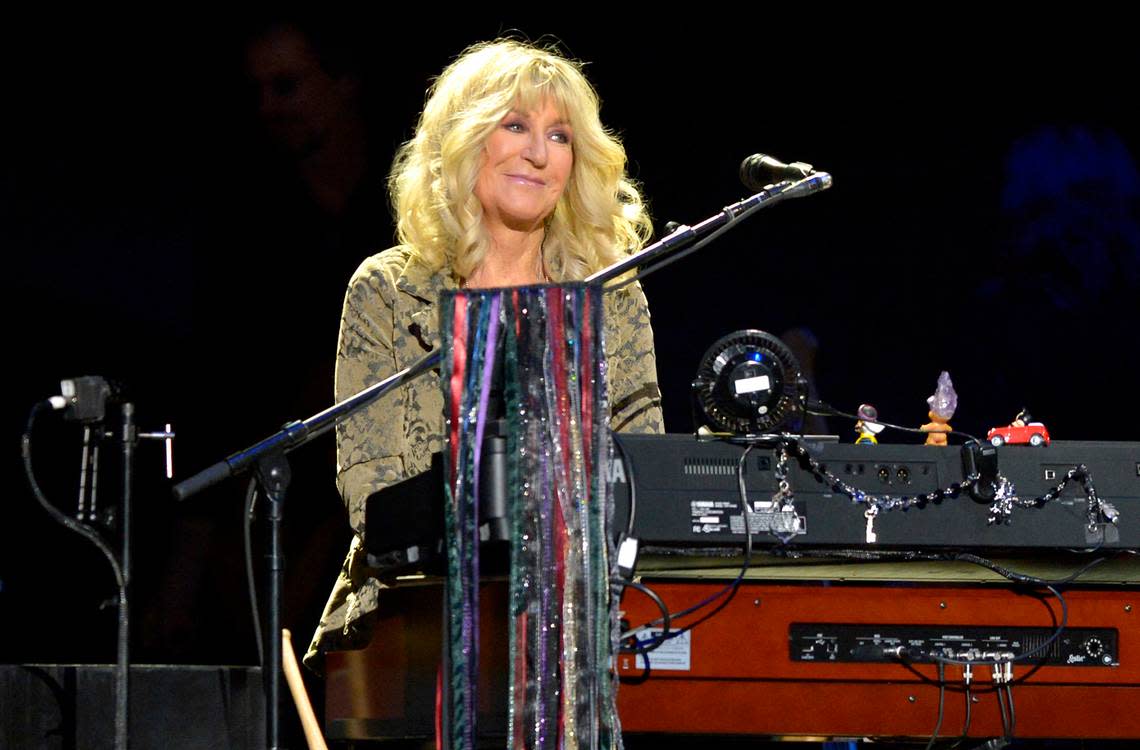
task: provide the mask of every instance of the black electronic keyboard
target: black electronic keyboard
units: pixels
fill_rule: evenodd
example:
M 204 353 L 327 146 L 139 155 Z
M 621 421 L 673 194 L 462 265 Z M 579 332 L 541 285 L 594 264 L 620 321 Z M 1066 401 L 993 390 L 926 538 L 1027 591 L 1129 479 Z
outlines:
M 821 479 L 800 460 L 789 460 L 787 476 L 792 502 L 775 504 L 777 449 L 756 446 L 746 458 L 744 477 L 753 545 L 865 549 L 988 548 L 1140 548 L 1140 443 L 1055 441 L 1046 447 L 984 445 L 1000 477 L 1005 477 L 1021 500 L 1036 500 L 1059 485 L 1074 467 L 1085 466 L 1099 506 L 1091 515 L 1084 483 L 1072 479 L 1055 499 L 1033 507 L 1014 506 L 1006 516 L 994 519 L 992 496 L 974 494 L 961 448 L 918 445 L 857 445 L 807 437 L 798 441 L 826 474 L 875 498 L 913 499 L 966 483 L 956 493 L 901 510 L 879 511 L 868 519 L 869 504 L 856 502 Z M 616 497 L 615 532 L 627 531 L 632 482 L 635 500 L 633 535 L 642 545 L 676 550 L 743 546 L 745 530 L 737 472 L 743 446 L 686 435 L 615 435 L 619 446 L 611 472 Z
M 1014 506 L 995 519 L 993 495 L 966 480 L 974 467 L 960 446 L 839 444 L 834 438 L 796 438 L 817 468 L 813 471 L 804 456 L 789 458 L 786 477 L 791 501 L 776 503 L 778 449 L 772 445 L 755 447 L 746 458 L 743 475 L 749 512 L 747 525 L 754 547 L 885 550 L 968 549 L 1140 549 L 1140 443 L 1054 441 L 1046 447 L 983 445 L 993 478 L 1004 478 L 1021 501 L 1038 500 L 1062 483 L 1075 467 L 1084 467 L 1087 473 L 1068 482 L 1055 498 L 1030 507 Z M 618 435 L 610 475 L 615 494 L 614 534 L 636 537 L 641 547 L 679 553 L 743 547 L 746 530 L 737 473 L 743 445 L 685 435 Z M 442 467 L 438 457 L 430 471 L 370 497 L 366 509 L 366 546 L 373 566 L 392 574 L 418 571 L 441 572 L 444 568 Z M 481 504 L 481 531 L 491 545 L 509 539 L 502 450 L 484 468 L 486 498 Z M 833 480 L 879 500 L 891 498 L 908 508 L 867 513 L 871 506 L 836 490 Z M 915 499 L 939 492 L 936 500 L 915 503 Z M 1086 487 L 1093 488 L 1097 504 L 1092 508 Z M 628 528 L 632 498 L 634 523 Z

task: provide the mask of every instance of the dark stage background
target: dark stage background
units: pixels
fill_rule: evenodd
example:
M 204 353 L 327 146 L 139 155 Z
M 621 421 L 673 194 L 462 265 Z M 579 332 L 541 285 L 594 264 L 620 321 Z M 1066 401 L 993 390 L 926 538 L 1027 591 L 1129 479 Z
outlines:
M 259 90 L 248 60 L 264 19 L 44 19 L 9 25 L 4 58 L 8 94 L 0 204 L 0 244 L 14 273 L 8 286 L 5 517 L 0 527 L 0 660 L 15 662 L 113 659 L 114 610 L 97 608 L 113 591 L 113 578 L 95 551 L 47 521 L 24 482 L 15 446 L 30 404 L 57 392 L 60 377 L 99 373 L 129 383 L 143 429 L 174 423 L 180 477 L 328 405 L 341 297 L 348 277 L 362 258 L 393 243 L 383 181 L 394 147 L 409 136 L 428 80 L 467 44 L 517 27 L 532 38 L 553 33 L 587 68 L 603 99 L 603 120 L 622 135 L 658 228 L 670 219 L 692 224 L 747 194 L 735 177 L 740 159 L 757 151 L 811 163 L 834 174 L 833 190 L 760 214 L 703 252 L 647 279 L 669 431 L 691 429 L 687 386 L 706 347 L 729 331 L 751 326 L 817 345 L 813 370 L 819 395 L 847 411 L 869 401 L 891 422 L 919 425 L 940 370 L 949 369 L 961 398 L 954 426 L 976 434 L 1008 421 L 1025 405 L 1063 439 L 1135 439 L 1135 345 L 1140 273 L 1140 182 L 1137 171 L 1136 61 L 1119 18 L 1010 23 L 997 30 L 968 20 L 849 17 L 818 30 L 801 19 L 571 21 L 528 18 L 401 22 L 341 16 L 302 20 L 308 36 L 297 65 L 321 56 L 325 93 L 292 88 L 267 74 Z M 237 481 L 176 507 L 160 477 L 160 449 L 144 445 L 139 458 L 134 644 L 136 660 L 249 663 L 255 658 L 241 571 L 241 486 Z M 333 482 L 333 440 L 328 436 L 295 455 L 295 486 L 288 510 L 288 623 L 306 642 L 338 568 L 349 534 Z M 48 417 L 36 432 L 36 469 L 57 504 L 72 506 L 79 460 L 79 433 Z M 325 102 L 310 122 L 287 102 L 295 95 Z M 337 132 L 331 152 L 312 158 L 312 135 Z M 850 425 L 833 420 L 830 430 L 851 437 Z M 688 37 L 675 53 L 669 35 Z

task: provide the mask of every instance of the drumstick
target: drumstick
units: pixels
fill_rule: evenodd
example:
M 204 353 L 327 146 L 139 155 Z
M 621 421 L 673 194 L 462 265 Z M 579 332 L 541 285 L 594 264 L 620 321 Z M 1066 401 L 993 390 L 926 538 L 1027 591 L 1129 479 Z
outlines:
M 285 628 L 282 632 L 283 646 L 283 653 L 282 664 L 288 686 L 291 693 L 300 718 L 307 744 L 310 750 L 328 750 L 327 746 L 309 699 L 292 645 L 291 632 Z

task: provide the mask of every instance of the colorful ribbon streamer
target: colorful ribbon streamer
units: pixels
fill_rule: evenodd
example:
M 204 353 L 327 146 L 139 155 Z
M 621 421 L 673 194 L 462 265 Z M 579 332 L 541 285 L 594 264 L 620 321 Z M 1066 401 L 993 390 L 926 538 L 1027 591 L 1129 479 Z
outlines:
M 448 449 L 444 455 L 447 481 L 446 525 L 449 536 L 449 662 L 448 741 L 455 750 L 476 747 L 475 699 L 478 674 L 479 483 L 482 442 L 491 430 L 501 430 L 507 437 L 509 514 L 511 531 L 509 747 L 542 750 L 622 747 L 615 705 L 616 678 L 611 667 L 618 629 L 609 586 L 612 537 L 607 533 L 614 506 L 606 471 L 612 456 L 606 396 L 601 291 L 580 284 L 496 290 L 463 290 L 447 294 L 443 300 L 444 340 L 443 378 Z M 501 357 L 501 383 L 495 384 L 496 360 Z M 491 425 L 492 416 L 506 414 L 500 424 Z

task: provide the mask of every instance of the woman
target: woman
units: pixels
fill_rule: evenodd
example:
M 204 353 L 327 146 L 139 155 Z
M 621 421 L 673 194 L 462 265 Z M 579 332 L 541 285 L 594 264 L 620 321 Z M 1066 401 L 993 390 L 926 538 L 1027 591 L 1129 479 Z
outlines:
M 642 246 L 651 229 L 638 192 L 625 173 L 625 149 L 600 125 L 597 96 L 576 65 L 549 51 L 511 40 L 470 47 L 432 85 L 414 137 L 398 151 L 389 181 L 401 245 L 367 259 L 352 277 L 343 310 L 336 373 L 336 399 L 343 399 L 409 365 L 440 345 L 437 304 L 444 289 L 483 288 L 579 280 Z M 442 450 L 443 398 L 438 380 L 424 376 L 338 427 L 338 483 L 356 535 L 305 662 L 327 650 L 364 647 L 381 585 L 365 565 L 363 545 L 365 499 L 372 493 L 429 469 L 432 453 Z M 639 286 L 633 285 L 605 297 L 605 325 L 612 428 L 632 432 L 663 432 L 652 337 L 646 301 Z

